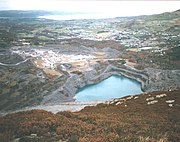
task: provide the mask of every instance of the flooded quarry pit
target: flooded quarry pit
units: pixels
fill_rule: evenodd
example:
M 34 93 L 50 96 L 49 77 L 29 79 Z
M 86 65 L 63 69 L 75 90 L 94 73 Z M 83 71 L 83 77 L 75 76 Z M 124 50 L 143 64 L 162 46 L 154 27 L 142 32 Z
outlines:
M 142 93 L 141 86 L 141 85 L 139 82 L 129 78 L 122 76 L 121 76 L 114 75 L 104 80 L 97 84 L 89 85 L 79 89 L 74 98 L 77 100 L 75 101 L 91 101 L 108 100 L 116 98 L 120 98 L 125 96 L 138 94 Z

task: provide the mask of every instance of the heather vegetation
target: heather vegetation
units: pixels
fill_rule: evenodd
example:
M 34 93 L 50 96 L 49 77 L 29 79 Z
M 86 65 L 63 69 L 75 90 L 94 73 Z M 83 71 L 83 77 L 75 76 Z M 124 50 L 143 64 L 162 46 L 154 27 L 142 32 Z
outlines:
M 179 95 L 180 91 L 174 91 L 170 92 L 156 92 L 147 94 L 143 94 L 139 96 L 130 97 L 126 97 L 121 99 L 116 99 L 112 101 L 105 104 L 100 104 L 95 107 L 87 107 L 79 112 L 60 112 L 56 114 L 42 110 L 35 110 L 10 114 L 0 118 L 0 140 L 4 142 L 16 139 L 20 142 L 32 142 L 30 141 L 36 142 L 60 141 L 58 140 L 73 142 L 77 141 L 82 142 L 102 142 L 106 141 L 113 142 L 155 142 L 153 141 L 162 142 L 167 142 L 169 141 L 176 142 L 180 140 L 180 122 L 179 115 L 180 117 L 179 108 L 180 101 Z

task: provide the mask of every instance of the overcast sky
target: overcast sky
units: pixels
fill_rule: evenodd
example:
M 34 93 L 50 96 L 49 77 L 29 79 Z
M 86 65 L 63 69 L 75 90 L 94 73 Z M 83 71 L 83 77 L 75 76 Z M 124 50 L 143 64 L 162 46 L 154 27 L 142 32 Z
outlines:
M 61 11 L 88 12 L 95 12 L 107 14 L 111 15 L 124 16 L 134 16 L 139 15 L 156 14 L 164 12 L 168 12 L 173 11 L 180 9 L 180 1 L 109 1 L 105 0 L 97 1 L 90 1 L 84 0 L 78 1 L 76 0 L 72 1 L 68 0 L 64 1 L 60 0 L 0 0 L 0 10 L 57 10 Z

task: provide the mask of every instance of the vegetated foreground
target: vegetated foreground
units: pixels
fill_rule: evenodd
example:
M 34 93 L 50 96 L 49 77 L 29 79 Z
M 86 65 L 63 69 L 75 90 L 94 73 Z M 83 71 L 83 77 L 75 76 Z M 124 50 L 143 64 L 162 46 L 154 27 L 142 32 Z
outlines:
M 94 142 L 123 141 L 121 142 L 129 141 L 133 142 L 141 141 L 139 142 L 154 141 L 165 142 L 167 141 L 176 142 L 180 141 L 180 110 L 179 112 L 180 104 L 180 90 L 175 91 L 145 93 L 140 95 L 134 96 L 130 96 L 123 98 L 119 99 L 115 99 L 104 104 L 100 104 L 94 107 L 87 107 L 79 112 L 60 112 L 56 114 L 42 110 L 35 110 L 10 114 L 0 118 L 0 141 L 4 141 L 3 142 L 15 140 L 21 142 L 42 142 L 67 141 Z

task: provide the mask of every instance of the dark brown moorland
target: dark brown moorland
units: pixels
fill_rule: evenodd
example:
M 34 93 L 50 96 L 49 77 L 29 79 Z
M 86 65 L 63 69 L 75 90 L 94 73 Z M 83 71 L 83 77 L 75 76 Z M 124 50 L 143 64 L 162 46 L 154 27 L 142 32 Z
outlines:
M 131 96 L 119 99 L 115 99 L 105 104 L 100 104 L 94 107 L 87 107 L 79 112 L 60 112 L 56 114 L 42 110 L 35 110 L 10 114 L 0 118 L 0 142 L 7 142 L 11 141 L 22 142 L 65 142 L 63 141 L 72 142 L 77 142 L 75 141 L 84 142 L 176 142 L 180 141 L 180 90 L 175 91 L 146 93 L 136 96 Z

